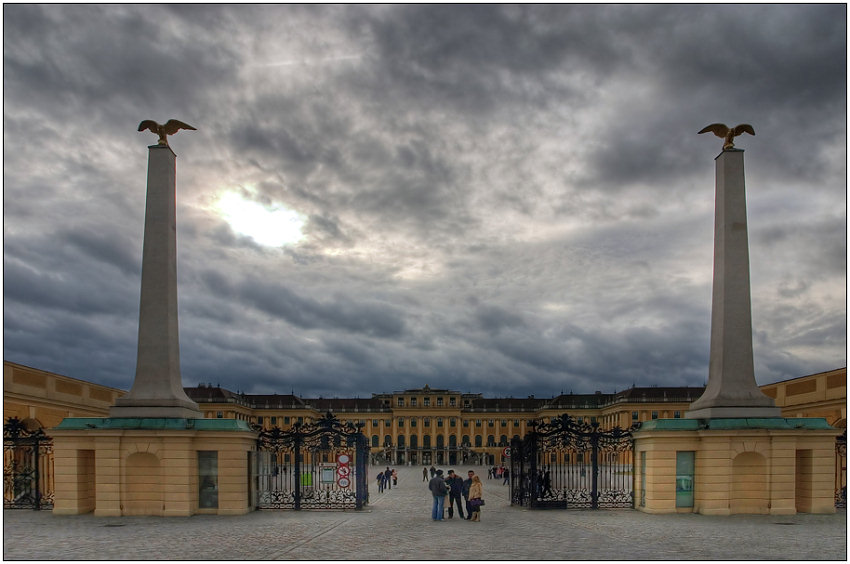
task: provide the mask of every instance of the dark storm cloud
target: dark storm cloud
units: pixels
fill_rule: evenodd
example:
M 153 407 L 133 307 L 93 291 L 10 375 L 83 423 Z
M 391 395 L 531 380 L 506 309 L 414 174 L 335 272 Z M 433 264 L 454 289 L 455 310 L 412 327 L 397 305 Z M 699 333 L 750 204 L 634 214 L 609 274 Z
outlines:
M 140 120 L 179 118 L 199 128 L 170 138 L 178 159 L 178 222 L 181 364 L 185 384 L 208 382 L 247 392 L 353 396 L 425 385 L 500 395 L 608 392 L 637 385 L 702 385 L 707 374 L 712 254 L 713 166 L 721 140 L 695 132 L 713 121 L 753 123 L 757 134 L 735 140 L 746 151 L 756 373 L 760 384 L 846 365 L 846 7 L 842 5 L 674 5 L 100 6 L 4 5 L 4 350 L 5 359 L 129 389 L 135 358 L 146 161 L 143 147 L 156 137 L 135 131 Z M 272 249 L 233 229 L 215 208 L 225 190 L 265 207 L 295 209 L 305 220 L 300 243 Z

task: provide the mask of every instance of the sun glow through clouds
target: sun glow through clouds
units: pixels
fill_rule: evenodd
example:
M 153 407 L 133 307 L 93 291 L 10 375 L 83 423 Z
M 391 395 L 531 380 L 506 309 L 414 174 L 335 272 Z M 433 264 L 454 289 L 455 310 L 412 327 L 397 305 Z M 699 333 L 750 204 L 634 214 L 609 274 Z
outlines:
M 235 232 L 251 238 L 257 243 L 264 246 L 275 247 L 298 243 L 304 238 L 303 229 L 306 220 L 301 214 L 282 205 L 265 205 L 248 199 L 236 192 L 228 191 L 221 196 L 216 204 L 216 209 Z

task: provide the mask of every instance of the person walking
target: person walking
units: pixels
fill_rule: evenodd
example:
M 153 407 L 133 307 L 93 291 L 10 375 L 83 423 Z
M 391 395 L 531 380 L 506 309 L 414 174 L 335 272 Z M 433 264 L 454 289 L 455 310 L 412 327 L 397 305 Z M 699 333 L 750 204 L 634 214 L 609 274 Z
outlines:
M 503 472 L 504 480 L 502 485 L 508 484 L 509 483 L 510 471 L 506 468 L 504 468 Z
M 384 472 L 384 487 L 387 489 L 391 489 L 392 487 L 390 480 L 391 480 L 391 473 L 389 467 L 387 466 Z
M 433 500 L 432 515 L 432 519 L 436 521 L 443 520 L 443 516 L 445 497 L 448 492 L 445 481 L 442 475 L 444 471 L 440 470 L 436 470 L 435 475 L 429 482 L 428 487 L 432 494 Z
M 468 474 L 468 479 L 463 481 L 462 490 L 462 494 L 465 501 L 465 506 L 467 513 L 466 520 L 470 520 L 472 515 L 472 511 L 469 500 L 469 493 L 473 478 L 475 475 L 473 471 L 469 469 Z
M 428 471 L 427 467 L 423 467 L 423 481 L 428 481 Z
M 392 469 L 391 475 L 392 477 L 393 486 L 397 486 L 398 482 L 397 483 L 398 478 L 398 475 L 396 469 Z
M 456 502 L 459 518 L 464 520 L 464 514 L 461 501 L 464 480 L 461 477 L 455 474 L 454 470 L 448 470 L 448 477 L 446 481 L 449 488 L 448 511 L 448 518 L 451 519 L 454 513 L 453 507 Z
M 377 477 L 377 481 L 378 489 L 379 493 L 383 492 L 384 478 L 383 472 L 380 472 Z
M 469 502 L 472 513 L 472 521 L 480 521 L 480 508 L 483 501 L 483 484 L 478 476 L 473 476 L 469 491 Z

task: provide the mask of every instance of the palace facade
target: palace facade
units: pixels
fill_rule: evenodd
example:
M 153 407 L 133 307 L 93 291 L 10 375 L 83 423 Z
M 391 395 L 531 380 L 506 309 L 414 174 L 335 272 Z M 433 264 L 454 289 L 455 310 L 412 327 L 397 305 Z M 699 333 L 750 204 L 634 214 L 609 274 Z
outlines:
M 611 394 L 565 394 L 550 398 L 487 398 L 480 394 L 428 387 L 373 395 L 369 398 L 304 398 L 289 394 L 247 394 L 234 392 L 211 384 L 184 388 L 188 396 L 198 404 L 205 418 L 239 419 L 265 428 L 279 427 L 286 429 L 299 422 L 310 422 L 331 411 L 340 421 L 360 424 L 370 442 L 372 462 L 377 464 L 412 465 L 501 464 L 504 460 L 504 452 L 513 437 L 521 437 L 531 430 L 532 422 L 567 413 L 578 420 L 599 424 L 602 428 L 627 427 L 643 421 L 682 418 L 689 407 L 703 392 L 703 387 L 635 387 Z M 107 417 L 109 408 L 124 391 L 4 361 L 4 418 L 17 417 L 32 427 L 50 429 L 67 417 Z M 846 367 L 761 386 L 763 392 L 774 398 L 784 417 L 824 417 L 834 427 L 846 428 Z

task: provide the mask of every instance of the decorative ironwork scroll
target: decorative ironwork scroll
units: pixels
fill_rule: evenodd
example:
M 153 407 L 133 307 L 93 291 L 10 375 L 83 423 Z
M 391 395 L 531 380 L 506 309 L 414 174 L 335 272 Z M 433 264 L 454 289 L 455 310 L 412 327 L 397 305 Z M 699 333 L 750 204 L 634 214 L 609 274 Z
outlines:
M 596 422 L 581 422 L 564 413 L 546 422 L 531 421 L 531 432 L 521 439 L 515 437 L 511 444 L 511 504 L 533 508 L 596 508 L 633 507 L 633 443 L 631 433 L 635 427 L 625 430 L 618 427 L 602 431 Z
M 31 429 L 16 417 L 10 417 L 3 427 L 4 449 L 4 509 L 52 509 L 54 497 L 53 480 L 53 439 L 45 434 L 42 428 Z
M 311 424 L 297 423 L 285 431 L 277 427 L 259 431 L 256 452 L 252 453 L 252 501 L 258 509 L 362 509 L 368 502 L 367 458 L 368 454 L 367 440 L 362 431 L 362 425 L 343 424 L 329 411 L 324 417 Z

